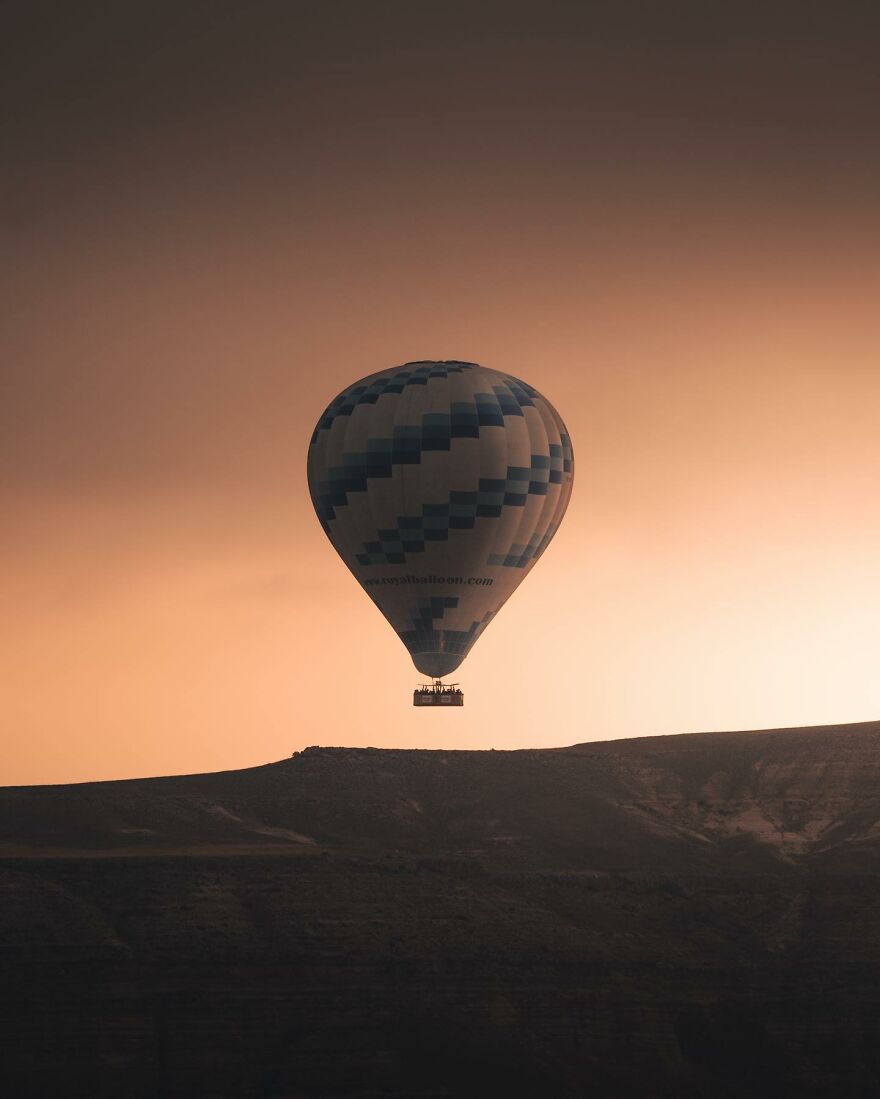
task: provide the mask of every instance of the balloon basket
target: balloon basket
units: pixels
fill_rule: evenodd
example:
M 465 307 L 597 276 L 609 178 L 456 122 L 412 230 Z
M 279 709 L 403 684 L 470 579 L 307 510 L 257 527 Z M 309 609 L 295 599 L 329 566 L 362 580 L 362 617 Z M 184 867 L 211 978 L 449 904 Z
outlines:
M 432 706 L 462 706 L 464 701 L 462 692 L 457 684 L 444 684 L 437 678 L 430 684 L 422 684 L 413 691 L 413 705 L 417 707 Z

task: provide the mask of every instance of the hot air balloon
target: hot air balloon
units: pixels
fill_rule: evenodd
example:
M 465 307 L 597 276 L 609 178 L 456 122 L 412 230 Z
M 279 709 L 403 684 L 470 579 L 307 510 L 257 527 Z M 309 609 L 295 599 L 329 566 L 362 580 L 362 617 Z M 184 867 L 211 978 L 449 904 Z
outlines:
M 461 705 L 461 691 L 439 681 L 456 670 L 493 618 L 545 550 L 563 518 L 573 486 L 573 453 L 567 429 L 553 406 L 530 385 L 506 373 L 462 361 L 418 361 L 371 374 L 348 387 L 332 400 L 315 427 L 308 453 L 308 483 L 316 513 L 334 548 L 406 646 L 417 669 L 434 682 L 414 692 L 416 705 Z

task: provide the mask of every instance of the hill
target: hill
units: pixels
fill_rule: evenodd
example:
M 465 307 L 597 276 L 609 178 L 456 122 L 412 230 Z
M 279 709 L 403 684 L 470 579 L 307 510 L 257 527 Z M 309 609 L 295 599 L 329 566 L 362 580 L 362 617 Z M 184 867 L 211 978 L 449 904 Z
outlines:
M 658 737 L 514 753 L 312 748 L 268 766 L 217 774 L 0 790 L 0 1090 L 16 1096 L 247 1097 L 281 1099 L 530 1095 L 569 1097 L 866 1096 L 880 1093 L 880 722 L 853 726 Z
M 656 737 L 582 744 L 565 749 L 485 752 L 310 748 L 283 761 L 256 768 L 211 774 L 58 786 L 0 788 L 0 856 L 336 851 L 373 852 L 396 851 L 471 858 L 496 867 L 550 869 L 705 869 L 722 865 L 768 870 L 781 862 L 874 867 L 880 841 L 880 722 L 837 727 Z

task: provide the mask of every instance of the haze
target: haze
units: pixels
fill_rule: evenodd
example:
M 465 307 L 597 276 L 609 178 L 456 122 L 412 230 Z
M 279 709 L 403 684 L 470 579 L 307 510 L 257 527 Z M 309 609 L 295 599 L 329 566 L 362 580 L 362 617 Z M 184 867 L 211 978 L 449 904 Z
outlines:
M 2 783 L 56 782 L 237 767 L 279 758 L 310 744 L 470 748 L 542 747 L 645 734 L 870 720 L 880 713 L 876 633 L 880 622 L 880 417 L 876 16 L 866 5 L 457 4 L 262 3 L 22 5 L 7 18 L 2 438 Z M 307 439 L 326 402 L 358 376 L 416 358 L 464 358 L 523 377 L 549 397 L 570 427 L 578 462 L 573 504 L 552 546 L 461 668 L 462 712 L 412 712 L 410 692 L 419 679 L 406 652 L 333 552 L 313 515 L 304 477 Z

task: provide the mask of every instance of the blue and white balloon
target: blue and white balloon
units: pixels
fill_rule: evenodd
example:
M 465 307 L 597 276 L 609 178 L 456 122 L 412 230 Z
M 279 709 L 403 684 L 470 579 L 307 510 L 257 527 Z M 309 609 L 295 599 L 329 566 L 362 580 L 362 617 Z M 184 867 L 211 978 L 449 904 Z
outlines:
M 532 387 L 508 374 L 463 361 L 413 362 L 368 376 L 344 390 L 329 405 L 315 427 L 308 454 L 308 483 L 317 515 L 334 548 L 407 647 L 418 670 L 433 678 L 453 672 L 553 538 L 568 505 L 574 477 L 571 440 L 559 413 Z

